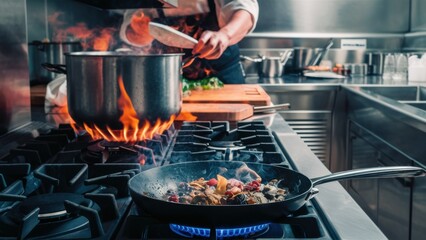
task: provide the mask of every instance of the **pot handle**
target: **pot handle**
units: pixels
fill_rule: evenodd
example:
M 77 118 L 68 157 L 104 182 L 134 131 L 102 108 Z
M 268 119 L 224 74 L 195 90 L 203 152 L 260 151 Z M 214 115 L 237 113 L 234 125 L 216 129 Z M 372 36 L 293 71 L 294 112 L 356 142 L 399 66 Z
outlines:
M 290 58 L 293 52 L 293 50 L 288 50 L 280 54 L 280 63 L 284 66 Z
M 47 71 L 57 73 L 63 74 L 67 74 L 66 65 L 57 64 L 43 63 L 40 65 L 47 70 Z
M 410 166 L 395 166 L 393 167 L 380 167 L 360 169 L 350 170 L 346 171 L 338 172 L 328 175 L 311 179 L 313 186 L 334 181 L 350 179 L 378 178 L 408 177 L 415 177 L 426 176 L 426 170 L 422 168 Z
M 240 59 L 248 60 L 249 61 L 254 62 L 258 62 L 256 63 L 262 62 L 262 58 L 252 58 L 247 56 L 241 55 L 240 54 Z

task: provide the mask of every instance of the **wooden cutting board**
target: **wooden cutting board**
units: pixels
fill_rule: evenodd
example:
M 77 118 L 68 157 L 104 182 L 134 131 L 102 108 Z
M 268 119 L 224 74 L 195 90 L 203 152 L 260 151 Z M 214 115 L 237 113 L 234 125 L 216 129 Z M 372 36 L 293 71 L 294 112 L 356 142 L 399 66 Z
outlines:
M 253 115 L 253 107 L 248 104 L 234 104 L 212 103 L 183 103 L 180 115 L 178 116 L 176 120 L 181 121 L 238 121 L 245 119 Z
M 225 84 L 223 88 L 210 90 L 191 91 L 191 95 L 183 98 L 183 103 L 242 103 L 249 104 L 255 106 L 263 106 L 270 105 L 271 101 L 270 97 L 264 90 L 261 86 L 254 84 Z

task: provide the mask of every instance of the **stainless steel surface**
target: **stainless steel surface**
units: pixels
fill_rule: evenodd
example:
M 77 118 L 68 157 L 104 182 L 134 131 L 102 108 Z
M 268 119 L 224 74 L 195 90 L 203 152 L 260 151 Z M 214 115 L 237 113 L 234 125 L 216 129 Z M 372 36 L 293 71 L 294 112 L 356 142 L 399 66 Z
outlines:
M 301 71 L 307 66 L 308 66 L 311 61 L 317 53 L 318 49 L 316 50 L 312 48 L 301 47 L 297 47 L 293 49 L 292 65 L 291 66 L 292 71 Z
M 238 44 L 242 48 L 258 49 L 279 48 L 308 47 L 309 48 L 319 48 L 323 46 L 327 39 L 332 38 L 334 39 L 334 48 L 341 45 L 341 39 L 366 39 L 368 49 L 381 49 L 396 50 L 401 49 L 404 43 L 404 33 L 340 33 L 328 32 L 324 33 L 316 32 L 309 33 L 293 32 L 263 32 L 255 33 L 257 32 L 249 34 Z
M 364 63 L 346 63 L 342 65 L 345 70 L 350 70 L 350 75 L 353 76 L 366 76 L 368 72 L 368 65 Z
M 104 52 L 77 52 L 66 54 L 67 75 L 67 92 L 69 113 L 77 123 L 91 123 L 100 126 L 109 126 L 113 129 L 122 127 L 119 120 L 122 113 L 119 107 L 118 101 L 120 94 L 117 78 L 122 77 L 124 85 L 139 119 L 154 122 L 159 118 L 167 121 L 171 116 L 180 112 L 182 102 L 181 89 L 181 54 L 140 55 L 140 54 Z
M 27 35 L 26 26 L 26 0 L 5 0 L 0 2 L 0 71 L 1 75 L 0 80 L 0 135 L 31 121 L 28 60 Z
M 321 193 L 311 200 L 316 205 L 322 208 L 324 216 L 333 226 L 335 234 L 334 239 L 387 239 L 385 235 L 380 231 L 374 223 L 364 212 L 348 193 L 344 189 L 340 183 L 333 182 L 327 184 L 321 185 L 317 187 Z M 276 138 L 284 146 L 286 155 L 290 157 L 294 162 L 295 167 L 301 172 L 311 178 L 317 177 L 329 174 L 330 172 L 309 149 L 299 136 L 292 130 L 289 131 L 282 126 L 288 126 L 286 122 L 279 116 L 275 116 L 271 126 L 271 130 L 275 131 Z M 265 116 L 265 122 L 271 116 Z
M 322 59 L 328 52 L 331 47 L 334 43 L 332 37 L 327 43 L 316 55 L 309 64 L 311 66 L 317 66 L 321 63 Z
M 293 51 L 289 49 L 286 50 L 282 50 L 275 54 L 280 56 L 269 56 L 258 53 L 259 57 L 253 58 L 248 56 L 240 55 L 240 60 L 246 60 L 256 65 L 257 71 L 259 77 L 266 77 L 271 78 L 282 77 L 284 73 L 284 67 L 291 56 Z
M 426 234 L 426 229 L 424 225 L 425 221 L 426 211 L 426 207 L 424 203 L 426 202 L 426 179 L 418 179 L 414 181 L 413 188 L 412 210 L 412 214 L 411 223 L 412 223 L 411 230 L 411 235 L 412 239 L 423 239 Z
M 335 0 L 320 0 L 316 1 L 306 0 L 269 0 L 267 1 L 259 1 L 259 20 L 255 32 L 306 32 L 310 33 L 315 32 L 344 33 L 348 32 L 355 33 L 404 33 L 408 31 L 410 22 L 409 16 L 410 8 L 410 0 L 381 0 L 369 1 L 349 0 L 345 1 Z
M 424 13 L 424 9 L 426 9 L 426 2 L 423 0 L 411 0 L 411 7 L 410 26 L 410 30 L 411 32 L 415 32 L 426 31 L 426 17 Z
M 395 167 L 379 167 L 373 168 L 357 169 L 340 172 L 335 173 L 321 177 L 316 178 L 312 179 L 313 186 L 315 186 L 326 183 L 336 181 L 351 179 L 356 179 L 379 178 L 384 178 L 407 177 L 421 177 L 426 176 L 426 170 L 418 167 L 402 166 L 397 166 Z
M 299 85 L 291 84 L 276 86 L 277 85 L 261 84 L 270 97 L 273 103 L 289 102 L 292 109 L 279 112 L 280 114 L 292 128 L 308 146 L 315 155 L 329 168 L 330 162 L 330 153 L 331 145 L 330 145 L 332 130 L 332 112 L 335 101 L 335 97 L 338 90 L 338 86 L 327 86 Z
M 420 102 L 425 98 L 424 86 L 369 86 L 351 87 L 343 87 L 347 95 L 348 118 L 350 122 L 350 137 L 348 141 L 348 167 L 366 166 L 389 165 L 416 165 L 425 167 L 425 162 L 426 151 L 423 146 L 426 139 L 426 111 L 415 108 L 405 103 Z M 425 216 L 418 213 L 425 213 L 426 209 L 424 205 L 425 193 L 418 190 L 425 188 L 425 180 L 408 181 L 404 179 L 377 181 L 371 180 L 369 185 L 353 182 L 349 189 L 354 197 L 391 239 L 415 239 L 426 234 L 425 225 Z
M 407 51 L 413 51 L 426 52 L 426 31 L 422 31 L 424 32 L 420 32 L 408 33 L 405 35 L 404 44 L 403 48 Z
M 260 63 L 260 75 L 266 77 L 281 77 L 284 73 L 284 67 L 290 56 L 291 52 L 292 51 L 288 51 L 280 54 L 282 54 L 282 56 L 276 57 L 268 57 L 264 56 L 262 57 L 262 61 Z
M 390 239 L 409 239 L 412 183 L 415 179 L 401 178 L 382 180 L 355 180 L 351 181 L 349 185 L 348 190 L 354 198 L 358 201 L 360 205 L 372 218 Z M 377 136 L 351 120 L 350 125 L 350 133 L 348 142 L 349 162 L 351 162 L 351 168 L 358 168 L 384 166 L 408 166 L 413 165 L 413 160 L 406 156 L 397 149 L 383 141 Z
M 279 110 L 285 110 L 290 108 L 290 104 L 289 103 L 285 103 L 283 104 L 279 104 L 268 106 L 257 106 L 253 107 L 253 112 L 256 113 L 268 112 L 272 110 L 272 111 Z
M 65 64 L 65 53 L 72 52 L 77 52 L 82 50 L 82 45 L 78 42 L 61 42 L 51 43 L 33 42 L 29 44 L 29 61 L 30 81 L 45 82 L 49 82 L 59 75 L 57 73 L 49 72 L 40 65 L 44 63 L 61 64 Z

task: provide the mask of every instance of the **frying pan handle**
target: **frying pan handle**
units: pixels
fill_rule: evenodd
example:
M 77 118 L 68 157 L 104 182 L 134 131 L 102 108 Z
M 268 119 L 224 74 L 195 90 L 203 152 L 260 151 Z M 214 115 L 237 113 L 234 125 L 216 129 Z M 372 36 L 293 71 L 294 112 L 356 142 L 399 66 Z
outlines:
M 42 62 L 41 66 L 46 69 L 46 70 L 51 72 L 63 74 L 67 74 L 66 65 L 57 64 L 43 63 Z
M 359 169 L 351 170 L 339 172 L 324 176 L 316 178 L 311 179 L 313 186 L 334 181 L 349 179 L 377 178 L 382 178 L 405 177 L 413 177 L 426 176 L 426 170 L 422 168 L 410 166 L 398 166 L 396 167 L 382 167 Z
M 290 103 L 285 103 L 283 104 L 279 104 L 271 106 L 257 106 L 253 107 L 253 111 L 254 113 L 258 113 L 265 112 L 273 110 L 286 110 L 290 108 Z

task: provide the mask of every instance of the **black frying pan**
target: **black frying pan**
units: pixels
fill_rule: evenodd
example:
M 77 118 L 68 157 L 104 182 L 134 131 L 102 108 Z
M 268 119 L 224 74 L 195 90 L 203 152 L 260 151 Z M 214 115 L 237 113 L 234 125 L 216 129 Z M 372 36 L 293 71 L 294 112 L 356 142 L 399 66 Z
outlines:
M 300 208 L 319 191 L 313 187 L 319 184 L 343 179 L 358 178 L 403 177 L 424 176 L 426 172 L 424 169 L 415 167 L 392 167 L 372 168 L 361 170 L 355 170 L 337 173 L 315 179 L 311 179 L 300 173 L 283 167 L 254 163 L 247 163 L 228 161 L 200 161 L 196 162 L 174 164 L 151 169 L 140 173 L 131 178 L 129 182 L 130 193 L 136 205 L 152 216 L 167 222 L 198 227 L 238 227 L 266 223 L 286 217 Z M 206 179 L 215 178 L 218 173 L 227 178 L 238 178 L 244 182 L 255 179 L 254 175 L 247 171 L 246 166 L 258 173 L 264 182 L 274 179 L 280 180 L 279 187 L 289 188 L 289 194 L 285 201 L 271 203 L 247 205 L 197 205 L 169 202 L 162 199 L 168 189 L 177 189 L 177 185 L 181 182 L 189 182 L 202 177 Z M 148 197 L 145 192 L 151 193 Z

